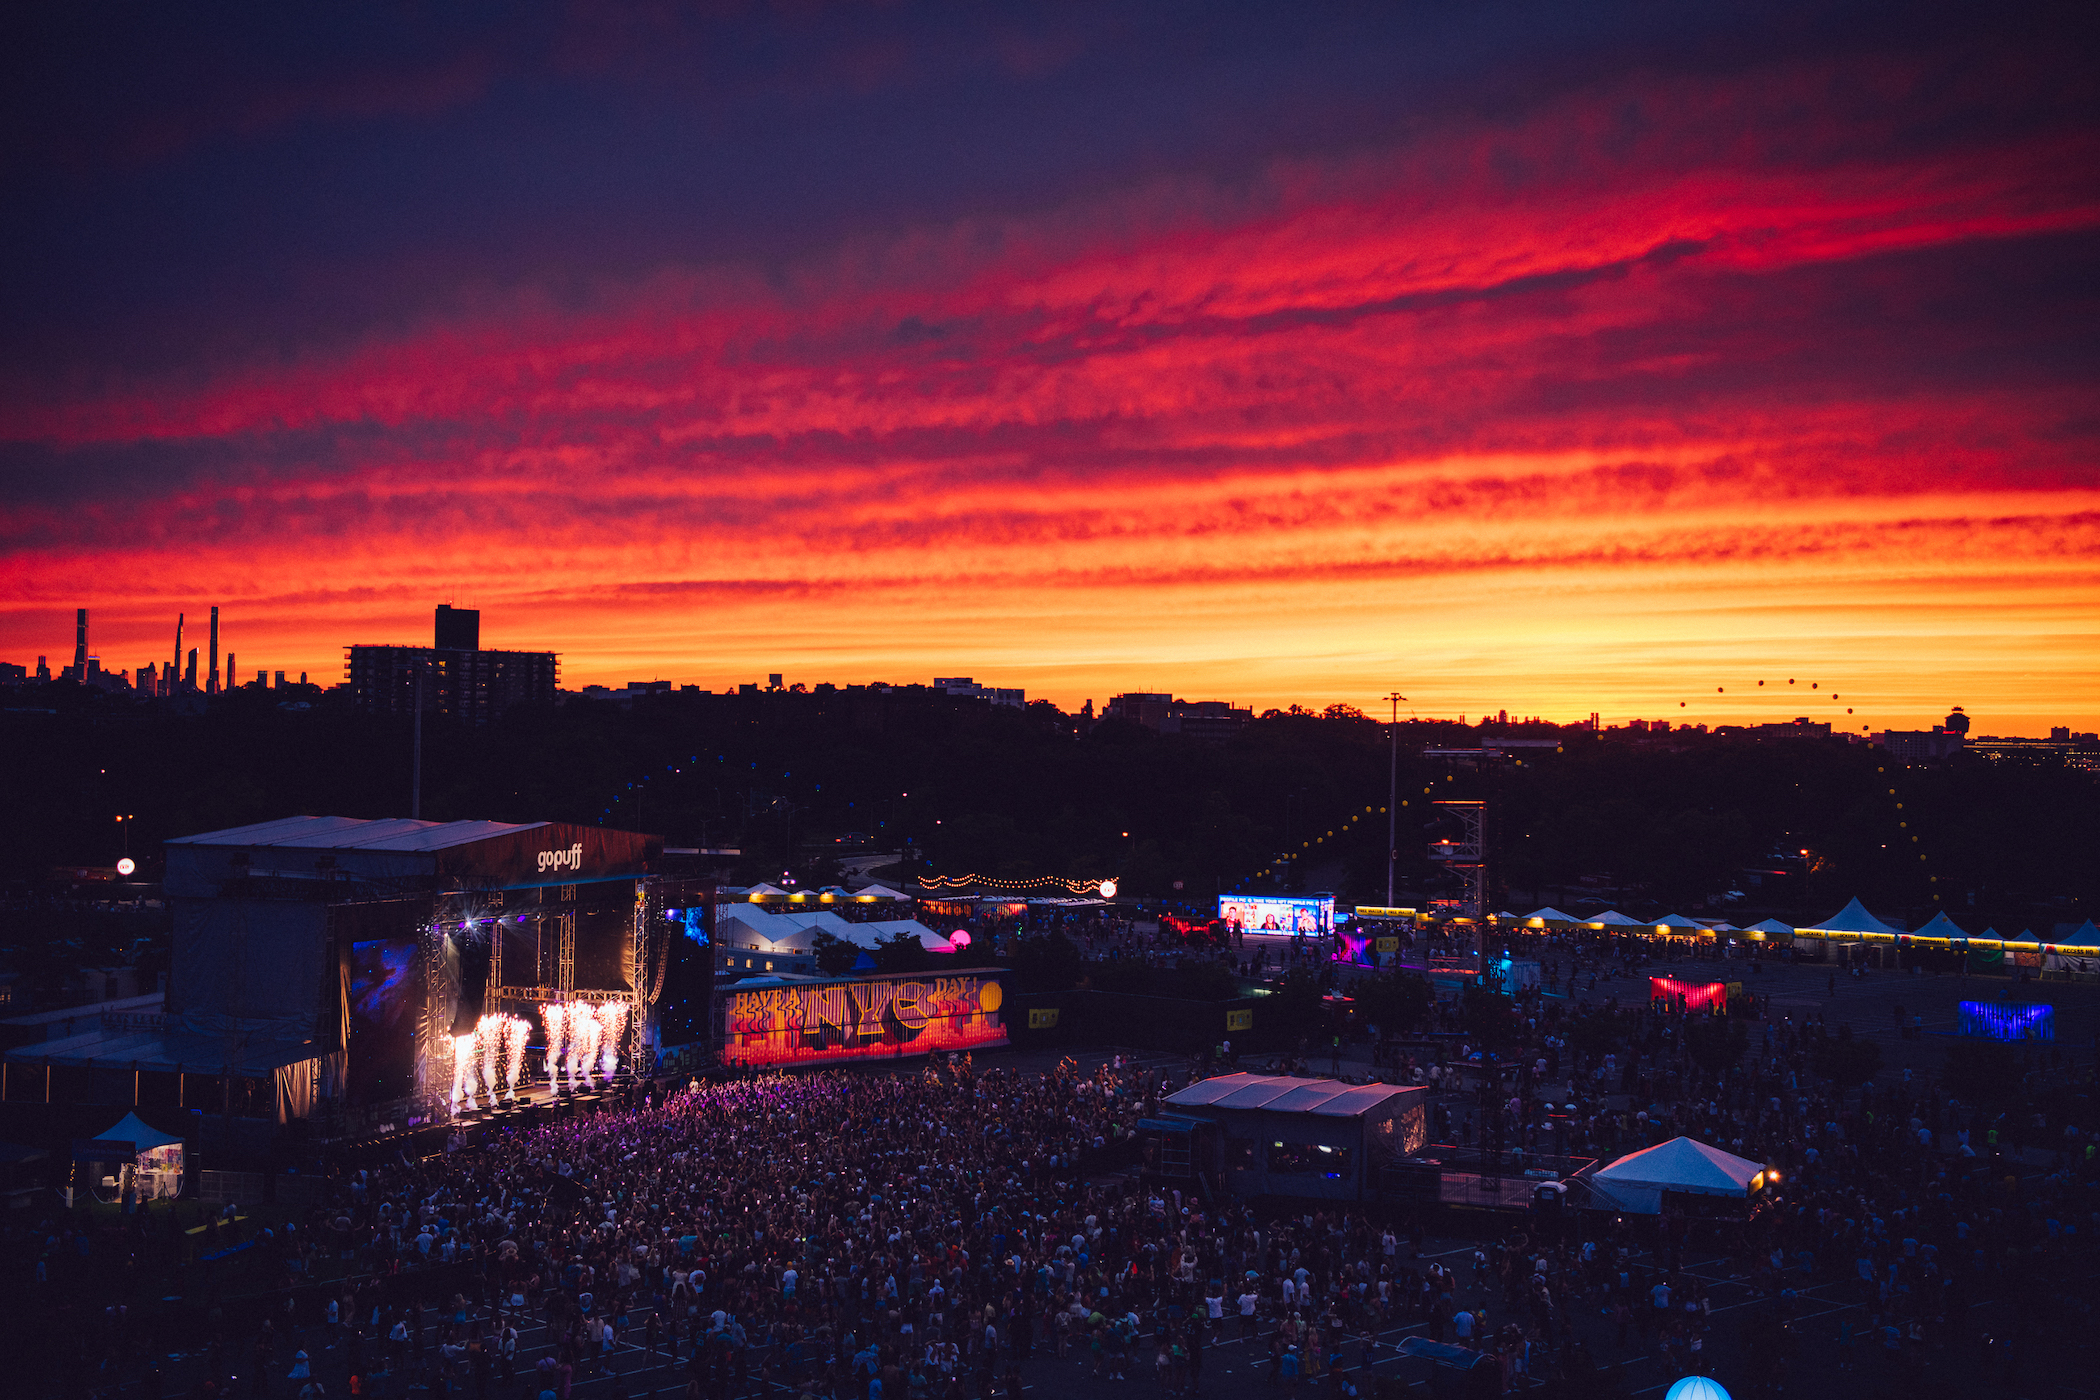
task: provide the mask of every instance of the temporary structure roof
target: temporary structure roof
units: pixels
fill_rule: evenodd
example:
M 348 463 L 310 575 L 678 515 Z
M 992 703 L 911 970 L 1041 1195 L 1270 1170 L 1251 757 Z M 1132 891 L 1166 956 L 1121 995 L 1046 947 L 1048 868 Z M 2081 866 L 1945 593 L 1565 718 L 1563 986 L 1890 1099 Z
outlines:
M 477 889 L 520 888 L 646 875 L 662 851 L 661 837 L 561 822 L 433 821 L 305 815 L 168 839 L 163 887 L 169 898 L 220 898 L 230 880 L 267 880 L 326 885 L 329 901 L 369 897 L 371 885 L 396 893 L 445 885 Z
M 1767 918 L 1745 928 L 1740 931 L 1769 934 L 1791 934 L 1794 930 L 1793 926 L 1772 918 Z
M 1583 921 L 1547 905 L 1525 917 L 1529 920 L 1551 923 L 1575 923 Z
M 1599 914 L 1583 917 L 1579 921 L 1585 924 L 1618 927 L 1648 927 L 1643 921 L 1631 918 L 1615 910 L 1607 910 Z
M 777 896 L 786 896 L 789 892 L 780 887 L 767 882 L 761 882 L 746 888 L 743 892 L 747 899 Z
M 1685 916 L 1673 913 L 1656 920 L 1654 926 L 1660 928 L 1664 927 L 1697 931 L 1705 931 L 1705 926 Z
M 1305 1113 L 1326 1117 L 1356 1118 L 1408 1091 L 1385 1084 L 1354 1086 L 1330 1079 L 1315 1079 L 1235 1073 L 1201 1080 L 1168 1097 L 1165 1102 L 1173 1106 Z
M 359 849 L 392 852 L 429 852 L 550 825 L 545 822 L 520 824 L 480 821 L 429 822 L 411 819 L 364 819 L 329 816 L 295 816 L 247 826 L 169 839 L 167 845 L 229 846 L 337 850 Z
M 910 898 L 900 892 L 878 884 L 871 884 L 855 892 L 856 897 L 897 900 L 904 900 Z
M 915 920 L 850 921 L 827 909 L 757 910 L 732 904 L 718 914 L 716 940 L 732 948 L 751 946 L 750 940 L 762 940 L 767 952 L 801 953 L 810 951 L 817 933 L 827 933 L 863 949 L 872 949 L 882 939 L 901 931 L 912 933 L 927 951 L 946 953 L 954 951 L 952 943 L 942 935 Z
M 2065 938 L 2057 941 L 2063 944 L 2078 946 L 2089 946 L 2100 944 L 2100 926 L 2096 926 L 2093 920 L 2089 919 Z
M 1892 935 L 1903 931 L 1881 921 L 1864 908 L 1856 896 L 1840 911 L 1826 920 L 1802 927 L 1810 931 L 1885 934 Z
M 1915 931 L 1916 936 L 1937 938 L 1966 939 L 1969 935 L 1951 920 L 1945 912 L 1941 910 L 1930 921 Z
M 215 1074 L 227 1071 L 251 1077 L 265 1077 L 277 1069 L 327 1055 L 334 1047 L 267 1023 L 237 1029 L 234 1036 L 195 1022 L 200 1018 L 175 1017 L 171 1026 L 162 1030 L 99 1029 L 59 1040 L 39 1042 L 6 1051 L 5 1058 L 14 1064 L 35 1063 L 120 1069 L 135 1067 L 156 1071 L 184 1069 L 194 1073 Z
M 1678 1137 L 1668 1142 L 1627 1155 L 1594 1173 L 1592 1178 L 1612 1186 L 1648 1187 L 1697 1194 L 1735 1196 L 1747 1196 L 1751 1179 L 1764 1170 L 1760 1164 L 1686 1137 Z
M 1723 933 L 1742 931 L 1726 920 L 1705 925 L 1707 931 L 1718 934 Z
M 112 1127 L 96 1135 L 95 1141 L 132 1143 L 136 1152 L 143 1153 L 161 1147 L 183 1143 L 182 1137 L 161 1132 L 140 1120 L 135 1113 L 130 1113 Z

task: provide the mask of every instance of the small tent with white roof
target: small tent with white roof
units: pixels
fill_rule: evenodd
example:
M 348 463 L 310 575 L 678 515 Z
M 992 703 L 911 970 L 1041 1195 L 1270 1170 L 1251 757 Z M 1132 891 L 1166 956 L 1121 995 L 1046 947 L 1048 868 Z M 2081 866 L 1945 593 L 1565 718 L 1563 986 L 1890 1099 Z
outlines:
M 1707 932 L 1706 927 L 1694 920 L 1680 914 L 1673 913 L 1656 920 L 1653 926 L 1658 930 L 1666 930 L 1673 933 L 1701 934 Z
M 1607 910 L 1599 914 L 1585 917 L 1579 921 L 1585 925 L 1594 926 L 1633 928 L 1638 927 L 1644 928 L 1650 926 L 1615 910 Z
M 2060 946 L 2092 947 L 2100 945 L 2100 928 L 2093 920 L 2088 919 L 2064 939 L 2058 940 Z
M 1904 932 L 1882 921 L 1865 909 L 1856 896 L 1838 913 L 1816 924 L 1797 927 L 1797 932 L 1894 935 Z
M 120 1174 L 108 1180 L 108 1187 L 120 1193 L 127 1191 L 138 1200 L 171 1199 L 180 1194 L 184 1162 L 185 1139 L 149 1126 L 134 1111 L 90 1141 L 85 1150 L 91 1152 L 105 1144 L 111 1156 L 97 1159 L 120 1165 Z M 123 1179 L 128 1170 L 130 1180 Z
M 1662 1193 L 1669 1192 L 1744 1199 L 1763 1181 L 1764 1166 L 1687 1137 L 1678 1138 L 1628 1155 L 1581 1179 L 1590 1189 L 1621 1209 L 1643 1213 L 1660 1213 Z
M 1524 922 L 1530 925 L 1540 927 L 1550 924 L 1576 924 L 1582 921 L 1551 906 L 1545 906 L 1524 917 Z
M 1793 926 L 1772 918 L 1767 918 L 1744 928 L 1740 931 L 1749 936 L 1749 941 L 1763 941 L 1776 937 L 1790 938 L 1794 931 Z

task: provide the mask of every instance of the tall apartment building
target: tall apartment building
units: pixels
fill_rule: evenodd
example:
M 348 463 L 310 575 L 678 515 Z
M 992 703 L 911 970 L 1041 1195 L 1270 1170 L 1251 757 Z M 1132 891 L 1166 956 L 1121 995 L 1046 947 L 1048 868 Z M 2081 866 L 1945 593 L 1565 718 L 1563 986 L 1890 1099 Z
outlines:
M 479 611 L 440 606 L 436 611 L 433 646 L 357 644 L 347 648 L 345 676 L 357 704 L 364 709 L 386 713 L 412 713 L 420 700 L 425 711 L 447 714 L 478 723 L 489 721 L 518 703 L 554 703 L 559 681 L 557 653 L 489 650 L 479 648 Z

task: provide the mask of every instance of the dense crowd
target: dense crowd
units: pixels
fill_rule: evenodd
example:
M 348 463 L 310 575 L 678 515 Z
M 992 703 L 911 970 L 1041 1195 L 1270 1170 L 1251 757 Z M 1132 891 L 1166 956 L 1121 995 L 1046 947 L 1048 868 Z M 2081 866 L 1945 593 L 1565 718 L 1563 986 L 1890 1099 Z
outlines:
M 1487 1354 L 1508 1389 L 1543 1383 L 1580 1393 L 1634 1349 L 1671 1374 L 1707 1367 L 1716 1280 L 1739 1280 L 1762 1306 L 1737 1310 L 1731 1338 L 1751 1388 L 1779 1386 L 1799 1326 L 1828 1329 L 1842 1347 L 1899 1370 L 1971 1338 L 1971 1307 L 2012 1300 L 2019 1327 L 2062 1327 L 2080 1317 L 2100 1218 L 2100 1141 L 2079 1109 L 1986 1110 L 1903 1070 L 1851 1076 L 1819 1016 L 1738 1024 L 1610 995 L 1613 971 L 1564 948 L 1548 976 L 1571 994 L 1443 998 L 1413 1031 L 1450 1040 L 1399 1058 L 1393 1074 L 1434 1087 L 1433 1137 L 1485 1153 L 1608 1158 L 1684 1134 L 1774 1167 L 1782 1184 L 1747 1219 L 1670 1216 L 1647 1222 L 1579 1209 L 1514 1218 L 1501 1240 L 1422 1258 L 1419 1217 L 1390 1207 L 1248 1203 L 1178 1192 L 1110 1169 L 1135 1159 L 1133 1132 L 1184 1079 L 1110 1060 L 1096 1072 L 983 1070 L 964 1056 L 899 1073 L 830 1072 L 706 1083 L 637 1082 L 618 1106 L 525 1129 L 495 1129 L 424 1161 L 391 1160 L 336 1179 L 331 1202 L 267 1241 L 288 1283 L 339 1270 L 353 1281 L 286 1291 L 288 1312 L 238 1347 L 224 1330 L 201 1340 L 193 1394 L 402 1395 L 412 1384 L 500 1397 L 620 1394 L 637 1367 L 706 1400 L 793 1395 L 825 1400 L 979 1400 L 1020 1391 L 1024 1363 L 1063 1365 L 1079 1387 L 1147 1376 L 1171 1395 L 1198 1389 L 1209 1350 L 1227 1342 L 1261 1352 L 1265 1383 L 1292 1394 L 1310 1384 L 1346 1400 L 1401 1328 Z M 1992 1333 L 1993 1364 L 2019 1364 L 2019 1333 Z M 2046 1081 L 2051 1062 L 2037 1050 L 2023 1067 Z M 98 1371 L 108 1387 L 136 1365 Z

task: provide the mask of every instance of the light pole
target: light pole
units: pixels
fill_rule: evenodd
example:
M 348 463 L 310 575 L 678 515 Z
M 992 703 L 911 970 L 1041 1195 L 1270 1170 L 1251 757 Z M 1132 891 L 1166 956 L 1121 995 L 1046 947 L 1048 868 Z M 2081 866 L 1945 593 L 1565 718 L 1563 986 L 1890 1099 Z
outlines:
M 1388 869 L 1386 908 L 1392 908 L 1395 896 L 1394 884 L 1397 848 L 1397 704 L 1407 699 L 1396 691 L 1386 697 L 1392 705 L 1389 735 L 1391 744 L 1389 798 Z

